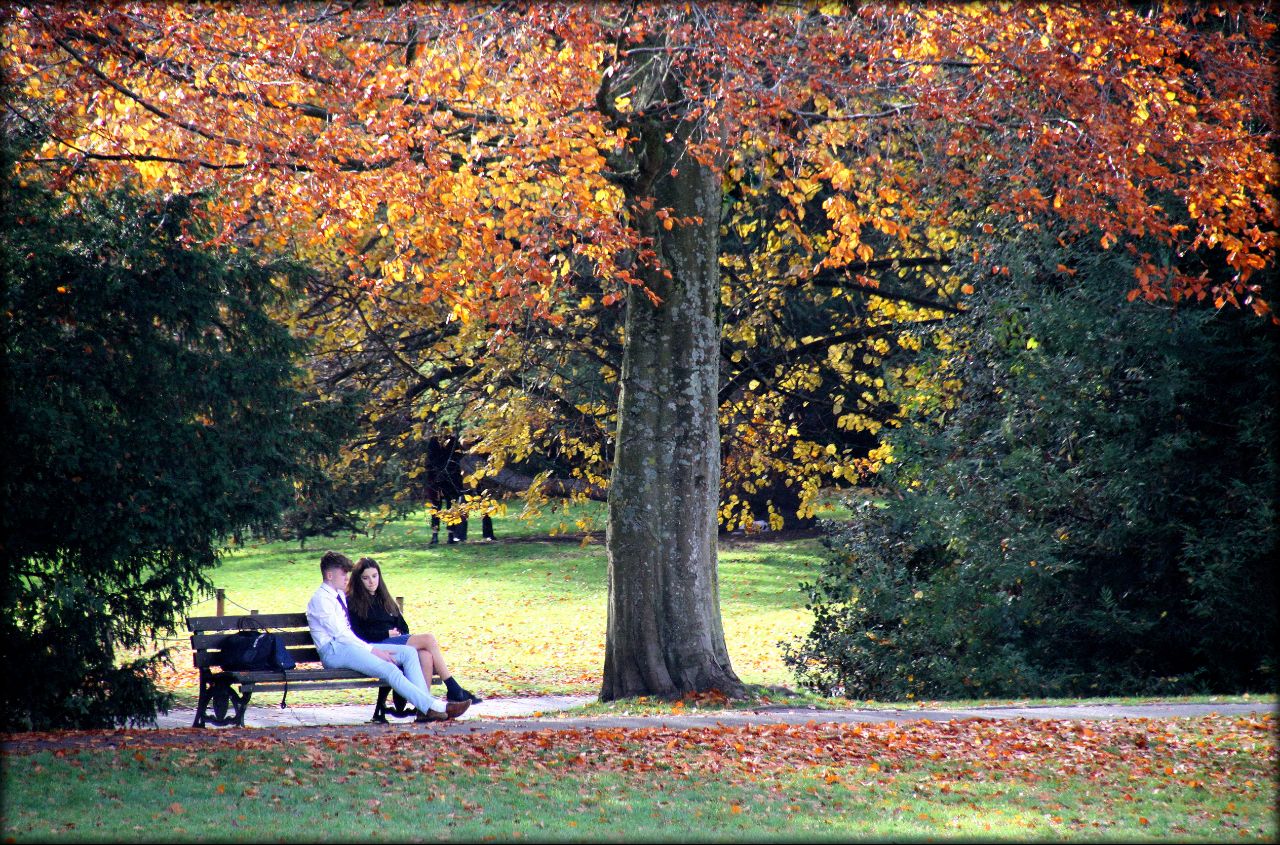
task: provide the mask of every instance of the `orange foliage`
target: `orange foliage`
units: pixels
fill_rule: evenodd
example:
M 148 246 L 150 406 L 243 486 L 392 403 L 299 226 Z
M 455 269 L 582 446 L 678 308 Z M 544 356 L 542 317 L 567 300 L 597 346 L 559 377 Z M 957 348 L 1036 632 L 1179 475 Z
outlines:
M 22 6 L 6 22 L 7 74 L 17 90 L 7 118 L 47 128 L 50 141 L 28 160 L 55 169 L 61 179 L 117 180 L 128 172 L 165 191 L 217 188 L 223 233 L 328 262 L 371 291 L 408 280 L 459 319 L 485 318 L 501 333 L 526 311 L 556 321 L 553 292 L 587 271 L 611 289 L 634 281 L 630 261 L 657 260 L 632 228 L 628 209 L 650 198 L 611 168 L 630 147 L 632 114 L 625 73 L 650 53 L 667 59 L 685 99 L 663 106 L 691 131 L 691 154 L 712 163 L 770 160 L 784 180 L 814 179 L 831 192 L 821 264 L 834 268 L 873 258 L 872 231 L 904 244 L 963 215 L 992 211 L 1094 237 L 1105 250 L 1138 235 L 1156 236 L 1181 252 L 1219 248 L 1234 274 L 1223 281 L 1148 256 L 1138 263 L 1134 296 L 1209 299 L 1267 311 L 1254 276 L 1273 261 L 1276 237 L 1274 26 L 1260 5 L 1208 7 L 1044 4 L 846 5 L 832 2 L 796 8 L 708 4 L 371 5 L 355 7 L 164 4 Z M 902 135 L 893 153 L 881 141 L 890 130 Z M 869 150 L 851 162 L 840 150 Z

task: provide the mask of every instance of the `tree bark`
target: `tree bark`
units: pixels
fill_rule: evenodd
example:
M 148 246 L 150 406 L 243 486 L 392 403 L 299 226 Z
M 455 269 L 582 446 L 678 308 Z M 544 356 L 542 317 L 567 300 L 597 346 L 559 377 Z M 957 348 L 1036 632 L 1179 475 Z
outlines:
M 717 172 L 681 153 L 680 138 L 672 139 L 663 124 L 654 124 L 643 135 L 652 204 L 635 203 L 637 228 L 652 239 L 670 278 L 658 270 L 644 272 L 645 283 L 662 299 L 656 306 L 644 291 L 633 288 L 628 295 L 617 434 L 609 499 L 607 542 L 609 565 L 608 629 L 601 701 L 643 695 L 667 696 L 714 689 L 733 696 L 743 689 L 729 662 L 720 613 L 717 566 L 717 514 L 720 480 L 718 393 L 720 343 L 718 249 L 721 186 Z M 699 223 L 677 223 L 668 231 L 652 209 L 670 208 L 674 217 L 700 217 Z

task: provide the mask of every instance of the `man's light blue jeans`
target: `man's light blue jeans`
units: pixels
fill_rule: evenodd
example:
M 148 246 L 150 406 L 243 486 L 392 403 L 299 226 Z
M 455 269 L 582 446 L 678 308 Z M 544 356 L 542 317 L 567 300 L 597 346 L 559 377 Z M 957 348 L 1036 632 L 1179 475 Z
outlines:
M 382 680 L 413 705 L 421 714 L 430 709 L 444 711 L 444 705 L 430 693 L 422 672 L 417 650 L 411 646 L 382 644 L 374 647 L 392 654 L 395 663 L 384 660 L 365 649 L 331 640 L 319 652 L 323 665 L 330 669 L 349 669 Z

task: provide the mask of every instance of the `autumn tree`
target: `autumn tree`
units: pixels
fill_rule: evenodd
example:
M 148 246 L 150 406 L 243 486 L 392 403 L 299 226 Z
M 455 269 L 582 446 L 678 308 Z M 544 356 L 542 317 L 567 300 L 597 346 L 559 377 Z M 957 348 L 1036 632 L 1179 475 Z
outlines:
M 945 249 L 977 250 L 1001 220 L 1135 254 L 1132 296 L 1268 309 L 1252 276 L 1271 260 L 1275 237 L 1271 23 L 1260 5 L 1219 8 L 1035 5 L 657 4 L 653 3 L 350 7 L 117 6 L 83 11 L 56 6 L 24 5 L 9 24 L 24 99 L 10 109 L 15 119 L 47 120 L 56 139 L 28 163 L 84 181 L 137 172 L 161 189 L 218 188 L 223 235 L 291 252 L 345 274 L 344 287 L 375 300 L 389 284 L 417 283 L 418 302 L 465 326 L 483 325 L 484 356 L 496 355 L 530 317 L 561 326 L 577 285 L 589 277 L 603 306 L 626 299 L 609 517 L 610 602 L 603 698 L 740 686 L 727 659 L 718 611 L 715 534 L 721 468 L 718 426 L 722 306 L 746 271 L 784 286 L 877 287 L 874 261 L 934 262 Z M 737 178 L 766 188 L 785 205 L 760 204 L 766 249 L 747 251 L 747 268 L 721 266 L 730 233 L 722 233 L 728 187 Z M 1139 236 L 1177 251 L 1220 248 L 1229 274 L 1219 279 L 1139 246 Z

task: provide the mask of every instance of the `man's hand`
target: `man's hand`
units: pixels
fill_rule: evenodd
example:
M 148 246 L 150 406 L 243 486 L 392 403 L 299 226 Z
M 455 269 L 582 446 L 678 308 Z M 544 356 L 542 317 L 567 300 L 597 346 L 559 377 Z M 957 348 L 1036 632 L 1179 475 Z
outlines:
M 393 655 L 386 651 L 375 648 L 372 650 L 372 654 L 377 657 L 388 662 L 394 663 L 395 661 Z

